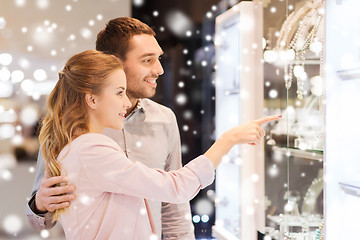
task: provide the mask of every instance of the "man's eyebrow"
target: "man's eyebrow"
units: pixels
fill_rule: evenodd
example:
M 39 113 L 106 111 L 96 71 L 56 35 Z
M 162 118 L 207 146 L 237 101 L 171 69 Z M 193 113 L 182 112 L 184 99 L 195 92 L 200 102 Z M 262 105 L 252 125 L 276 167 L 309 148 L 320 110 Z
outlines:
M 147 54 L 143 54 L 140 58 L 149 57 L 155 56 L 158 54 L 152 53 L 145 53 Z M 158 55 L 160 56 L 164 54 L 164 52 L 162 52 Z

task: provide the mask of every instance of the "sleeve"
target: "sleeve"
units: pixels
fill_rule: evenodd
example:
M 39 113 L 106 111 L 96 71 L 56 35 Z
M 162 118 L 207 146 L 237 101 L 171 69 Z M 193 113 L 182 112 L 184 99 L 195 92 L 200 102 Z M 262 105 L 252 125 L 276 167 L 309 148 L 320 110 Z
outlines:
M 28 218 L 28 220 L 33 229 L 38 230 L 50 229 L 57 223 L 55 222 L 52 223 L 52 212 L 41 213 L 40 214 L 36 208 L 35 201 L 35 197 L 36 193 L 40 187 L 40 185 L 41 181 L 44 176 L 44 161 L 41 153 L 41 149 L 40 148 L 38 155 L 36 170 L 35 180 L 33 185 L 31 197 L 26 206 L 26 214 Z
M 200 156 L 182 168 L 176 171 L 166 172 L 163 170 L 149 168 L 138 162 L 133 162 L 127 158 L 114 141 L 113 146 L 105 144 L 89 144 L 81 149 L 80 156 L 83 171 L 92 185 L 102 191 L 125 194 L 141 198 L 145 198 L 153 200 L 177 203 L 182 203 L 190 200 L 197 194 L 199 190 L 211 184 L 214 178 L 214 169 L 210 160 L 204 156 Z
M 162 232 L 164 240 L 180 239 L 181 240 L 195 240 L 194 231 L 194 227 L 192 221 L 192 217 L 189 202 L 178 204 L 163 202 L 162 201 L 161 212 Z M 171 119 L 168 131 L 169 146 L 168 152 L 169 152 L 168 156 L 166 160 L 165 171 L 169 171 L 176 170 L 182 167 L 181 150 L 181 143 L 179 130 L 175 114 L 171 111 Z

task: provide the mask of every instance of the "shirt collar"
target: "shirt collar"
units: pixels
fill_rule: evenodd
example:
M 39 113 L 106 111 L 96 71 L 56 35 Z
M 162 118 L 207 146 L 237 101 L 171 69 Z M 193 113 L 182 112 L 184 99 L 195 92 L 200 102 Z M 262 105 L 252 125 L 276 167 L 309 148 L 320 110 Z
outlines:
M 131 112 L 129 116 L 133 115 L 133 114 L 139 110 L 140 110 L 145 113 L 146 112 L 145 108 L 146 109 L 145 105 L 142 99 L 138 99 L 137 103 L 135 107 L 132 112 Z
M 144 103 L 142 99 L 139 99 L 135 108 L 135 110 L 143 110 L 141 111 L 146 112 L 146 108 Z

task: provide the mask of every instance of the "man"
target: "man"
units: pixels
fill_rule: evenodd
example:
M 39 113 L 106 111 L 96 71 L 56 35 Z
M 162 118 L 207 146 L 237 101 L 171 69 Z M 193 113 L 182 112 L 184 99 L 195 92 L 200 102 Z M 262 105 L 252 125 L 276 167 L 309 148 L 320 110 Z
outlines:
M 155 38 L 155 32 L 147 25 L 133 18 L 124 17 L 111 20 L 103 30 L 97 35 L 96 49 L 116 56 L 122 60 L 127 79 L 127 94 L 132 106 L 128 109 L 123 130 L 106 129 L 104 133 L 114 139 L 123 149 L 131 161 L 139 161 L 150 167 L 163 169 L 170 171 L 181 167 L 181 151 L 179 131 L 174 113 L 168 108 L 147 99 L 155 95 L 158 76 L 163 74 L 163 69 L 159 60 L 163 52 Z M 32 226 L 36 229 L 48 229 L 56 225 L 51 220 L 52 212 L 57 209 L 69 206 L 71 201 L 77 197 L 73 193 L 77 187 L 72 185 L 52 187 L 56 184 L 68 182 L 66 177 L 55 177 L 49 178 L 43 169 L 43 157 L 39 154 L 37 165 L 37 170 L 31 198 L 27 206 L 27 215 Z M 155 202 L 149 199 L 151 212 L 155 221 L 158 234 L 160 239 L 161 231 L 163 239 L 194 239 L 193 228 L 189 204 L 174 204 Z

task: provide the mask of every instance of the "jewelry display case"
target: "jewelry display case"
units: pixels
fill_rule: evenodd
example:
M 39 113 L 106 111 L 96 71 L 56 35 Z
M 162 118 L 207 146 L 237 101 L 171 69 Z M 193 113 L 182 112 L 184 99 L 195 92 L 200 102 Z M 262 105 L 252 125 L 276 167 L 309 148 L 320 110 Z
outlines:
M 241 2 L 216 18 L 216 31 L 215 38 L 216 60 L 216 138 L 230 128 L 263 116 L 263 88 L 262 53 L 262 12 L 263 8 L 261 3 L 247 2 Z M 225 158 L 216 170 L 216 220 L 212 235 L 218 239 L 257 239 L 256 230 L 264 227 L 264 184 L 263 173 L 264 166 L 262 146 L 235 146 Z
M 216 209 L 216 224 L 213 229 L 214 236 L 219 239 L 259 239 L 253 234 L 256 230 L 262 233 L 264 239 L 298 240 L 320 240 L 357 239 L 358 233 L 357 226 L 360 221 L 360 173 L 360 151 L 356 150 L 359 144 L 360 129 L 358 124 L 360 117 L 360 109 L 357 105 L 360 101 L 360 16 L 358 12 L 360 2 L 356 0 L 292 0 L 285 9 L 293 8 L 276 29 L 264 29 L 265 50 L 261 49 L 263 62 L 257 69 L 262 73 L 251 80 L 246 75 L 246 64 L 258 60 L 245 55 L 253 45 L 244 45 L 245 35 L 235 28 L 231 29 L 231 15 L 239 22 L 243 21 L 244 12 L 237 7 L 235 13 L 229 11 L 218 17 L 216 24 L 216 35 L 220 37 L 227 28 L 227 34 L 216 46 L 217 79 L 216 86 L 216 122 L 217 136 L 231 127 L 244 122 L 243 116 L 255 118 L 265 115 L 283 114 L 282 120 L 270 123 L 264 127 L 267 133 L 263 146 L 257 149 L 257 153 L 247 159 L 248 145 L 234 148 L 217 170 Z M 250 89 L 257 89 L 261 81 L 262 104 L 251 105 L 256 113 L 248 116 L 249 96 L 254 97 L 257 102 L 259 92 Z M 265 12 L 270 10 L 271 4 L 268 9 L 264 7 L 264 28 L 267 20 Z M 276 35 L 275 39 L 265 33 Z M 244 194 L 249 197 L 244 200 Z
M 360 1 L 356 0 L 331 0 L 326 2 L 326 24 L 325 57 L 326 66 L 325 71 L 326 82 L 325 129 L 325 164 L 325 240 L 352 239 L 359 239 L 358 223 L 360 222 L 360 199 L 358 194 L 360 186 L 360 159 L 359 142 L 360 130 L 359 126 L 360 110 L 358 106 L 360 99 L 360 19 L 359 11 Z
M 265 147 L 265 194 L 267 201 L 266 215 L 267 237 L 273 239 L 321 239 L 322 235 L 324 206 L 323 201 L 323 180 L 324 172 L 323 168 L 324 136 L 324 97 L 322 89 L 324 82 L 323 66 L 324 24 L 325 9 L 323 0 L 314 0 L 312 1 L 297 1 L 294 9 L 285 19 L 278 32 L 276 44 L 270 46 L 264 51 L 265 101 L 265 110 L 267 114 L 283 114 L 283 120 L 269 126 Z

